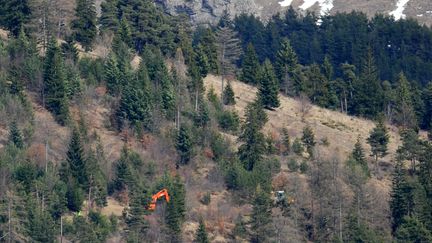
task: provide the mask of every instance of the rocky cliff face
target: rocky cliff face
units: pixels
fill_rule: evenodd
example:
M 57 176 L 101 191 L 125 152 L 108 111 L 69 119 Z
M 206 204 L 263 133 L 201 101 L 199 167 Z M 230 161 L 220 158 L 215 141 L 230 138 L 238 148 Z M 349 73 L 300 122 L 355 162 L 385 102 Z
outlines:
M 225 9 L 233 16 L 243 13 L 249 13 L 258 16 L 263 20 L 267 19 L 276 13 L 285 11 L 290 5 L 300 12 L 313 11 L 319 15 L 332 14 L 339 12 L 349 12 L 353 10 L 361 11 L 371 16 L 377 13 L 392 15 L 397 19 L 404 18 L 415 18 L 421 23 L 432 25 L 432 0 L 155 0 L 160 4 L 171 14 L 187 13 L 195 24 L 207 24 L 217 22 Z

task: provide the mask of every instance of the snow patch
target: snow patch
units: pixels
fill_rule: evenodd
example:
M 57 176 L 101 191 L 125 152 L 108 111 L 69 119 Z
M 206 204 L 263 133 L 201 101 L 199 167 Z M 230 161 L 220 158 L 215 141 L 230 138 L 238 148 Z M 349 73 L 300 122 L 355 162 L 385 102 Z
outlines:
M 300 6 L 298 7 L 304 11 L 311 7 L 316 3 L 318 2 L 318 3 L 320 7 L 320 16 L 324 16 L 330 13 L 331 9 L 334 7 L 333 2 L 333 0 L 304 0 L 303 4 Z
M 282 6 L 280 7 L 286 7 L 290 6 L 293 0 L 285 0 L 281 2 L 277 2 Z
M 417 17 L 423 17 L 423 14 L 417 14 Z
M 397 8 L 394 11 L 390 12 L 390 15 L 393 15 L 396 20 L 403 19 L 407 18 L 406 17 L 406 15 L 402 13 L 405 9 L 406 5 L 410 0 L 398 0 L 397 5 L 396 3 Z

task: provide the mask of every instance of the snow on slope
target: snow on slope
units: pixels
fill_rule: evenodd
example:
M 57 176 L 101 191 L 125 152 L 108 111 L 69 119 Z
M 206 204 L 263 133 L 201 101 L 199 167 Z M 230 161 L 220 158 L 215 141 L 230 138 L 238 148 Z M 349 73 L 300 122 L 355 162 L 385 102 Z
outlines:
M 405 9 L 406 5 L 410 0 L 398 0 L 397 5 L 396 3 L 397 8 L 394 11 L 390 12 L 390 15 L 393 15 L 396 20 L 403 19 L 407 18 L 406 17 L 406 15 L 402 13 Z
M 311 7 L 312 7 L 317 1 L 320 7 L 320 16 L 324 16 L 328 14 L 334 6 L 333 4 L 333 0 L 305 0 L 304 2 L 299 8 L 305 11 L 306 10 Z
M 290 6 L 293 0 L 282 0 L 284 1 L 278 3 L 282 6 L 280 7 L 286 7 Z

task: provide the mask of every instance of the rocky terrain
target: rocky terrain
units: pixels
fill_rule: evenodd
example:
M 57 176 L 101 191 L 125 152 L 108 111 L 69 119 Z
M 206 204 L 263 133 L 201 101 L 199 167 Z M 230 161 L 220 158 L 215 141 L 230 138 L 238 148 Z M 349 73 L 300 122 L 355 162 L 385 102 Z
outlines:
M 206 24 L 216 22 L 225 9 L 233 16 L 243 13 L 253 14 L 265 20 L 277 13 L 285 11 L 290 5 L 300 12 L 313 11 L 318 15 L 333 14 L 339 12 L 350 12 L 354 10 L 363 12 L 371 16 L 379 13 L 387 15 L 393 15 L 395 19 L 406 18 L 413 18 L 424 24 L 432 25 L 432 1 L 426 0 L 155 0 L 159 3 L 171 14 L 185 13 L 189 15 L 194 23 L 199 24 Z

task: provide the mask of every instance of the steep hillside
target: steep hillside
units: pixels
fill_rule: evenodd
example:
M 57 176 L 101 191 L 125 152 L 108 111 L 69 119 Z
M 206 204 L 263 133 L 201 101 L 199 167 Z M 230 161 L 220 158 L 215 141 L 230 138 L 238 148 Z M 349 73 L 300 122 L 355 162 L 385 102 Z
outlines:
M 195 23 L 215 23 L 226 8 L 233 16 L 243 13 L 249 13 L 260 17 L 264 20 L 279 12 L 285 11 L 290 5 L 300 12 L 313 11 L 320 15 L 330 13 L 358 11 L 364 12 L 371 16 L 379 13 L 387 15 L 393 15 L 396 19 L 403 18 L 413 18 L 424 24 L 432 25 L 432 3 L 427 0 L 371 0 L 367 1 L 347 0 L 251 0 L 229 1 L 220 0 L 212 1 L 206 1 L 160 0 L 156 1 L 160 3 L 171 13 L 185 13 L 189 14 Z

